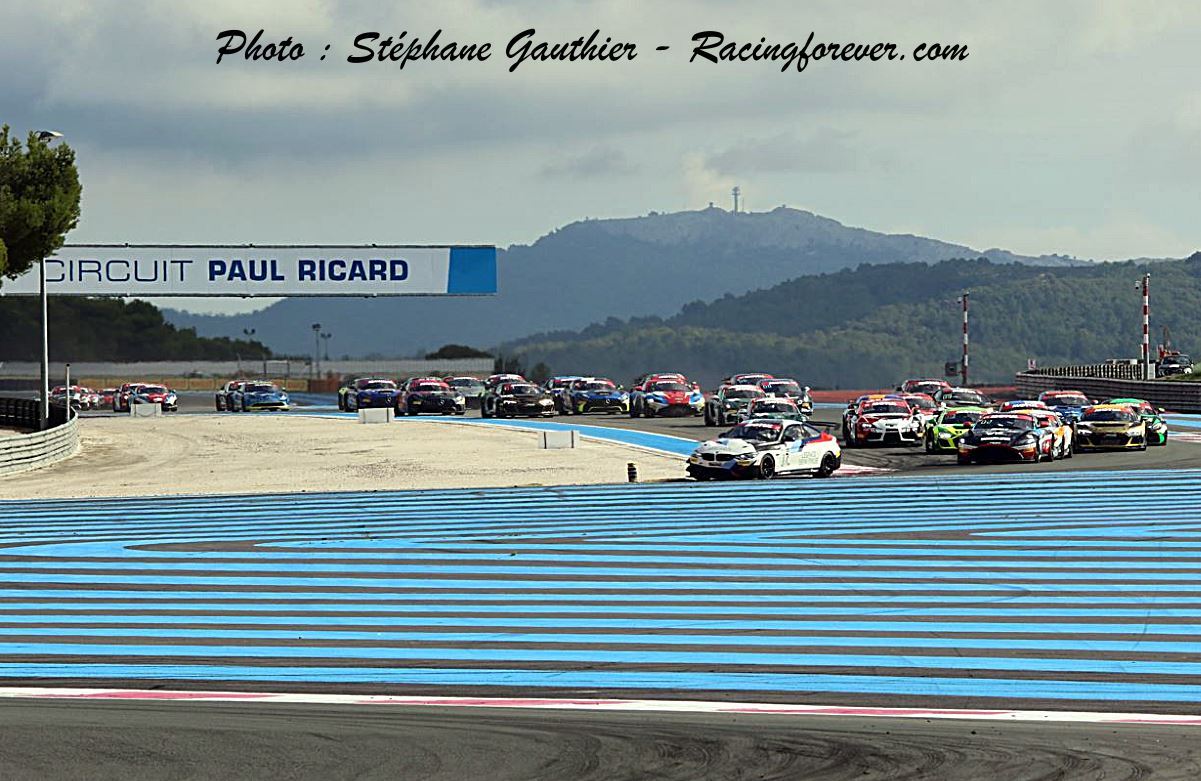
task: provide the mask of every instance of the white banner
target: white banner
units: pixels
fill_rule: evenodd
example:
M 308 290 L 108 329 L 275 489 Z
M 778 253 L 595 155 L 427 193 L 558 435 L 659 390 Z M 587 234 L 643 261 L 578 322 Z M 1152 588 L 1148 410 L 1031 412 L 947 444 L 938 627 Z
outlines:
M 404 246 L 196 246 L 67 245 L 45 261 L 49 295 L 168 297 L 173 296 L 275 297 L 292 296 L 490 295 L 496 293 L 496 251 L 494 247 Z M 0 295 L 39 295 L 39 273 L 37 267 L 13 280 L 0 280 Z

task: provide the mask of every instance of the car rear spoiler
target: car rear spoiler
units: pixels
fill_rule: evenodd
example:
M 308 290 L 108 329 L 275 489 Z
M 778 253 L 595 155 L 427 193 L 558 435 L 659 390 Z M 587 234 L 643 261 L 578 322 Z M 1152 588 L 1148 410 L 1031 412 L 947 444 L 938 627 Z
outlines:
M 841 427 L 841 423 L 831 422 L 823 422 L 813 421 L 806 421 L 807 424 L 815 427 L 831 429 Z

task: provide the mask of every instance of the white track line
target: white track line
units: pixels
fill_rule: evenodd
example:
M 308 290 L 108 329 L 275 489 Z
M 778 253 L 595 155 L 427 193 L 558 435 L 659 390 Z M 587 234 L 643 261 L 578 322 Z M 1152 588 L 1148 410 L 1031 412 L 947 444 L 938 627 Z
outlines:
M 1116 724 L 1190 725 L 1201 726 L 1201 715 L 1183 715 L 990 709 L 905 708 L 668 700 L 512 697 L 439 697 L 304 693 L 281 693 L 65 688 L 0 687 L 0 698 L 41 699 L 69 699 L 115 701 L 265 702 L 322 705 L 393 705 L 415 707 L 511 708 L 574 710 L 757 714 L 787 716 L 906 718 Z

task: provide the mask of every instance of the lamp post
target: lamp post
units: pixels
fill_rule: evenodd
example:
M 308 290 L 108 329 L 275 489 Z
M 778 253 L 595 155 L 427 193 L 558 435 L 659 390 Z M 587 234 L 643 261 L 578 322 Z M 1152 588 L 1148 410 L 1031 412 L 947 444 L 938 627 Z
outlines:
M 43 430 L 47 428 L 49 423 L 49 351 L 48 328 L 48 303 L 45 258 L 41 257 L 39 261 L 39 284 L 41 319 L 41 358 L 40 375 L 41 387 L 40 424 L 39 429 Z M 35 133 L 35 138 L 48 145 L 54 141 L 62 138 L 64 134 L 50 130 L 42 130 Z
M 251 340 L 256 333 L 256 329 L 252 328 L 243 328 L 242 332 L 247 339 L 247 340 Z M 262 362 L 264 363 L 263 370 L 263 375 L 266 375 L 265 361 Z M 241 367 L 239 361 L 239 374 L 241 374 Z M 262 358 L 261 354 L 259 358 Z
M 314 335 L 314 378 L 320 378 L 320 345 L 321 323 L 314 323 L 311 325 Z
M 964 387 L 968 387 L 969 369 L 969 292 L 965 291 L 961 297 L 962 307 L 962 347 L 961 380 Z
M 329 353 L 328 346 L 329 340 L 333 335 L 330 333 L 324 332 L 320 334 L 320 338 L 324 341 L 324 359 L 328 364 L 329 358 Z
M 1149 380 L 1154 378 L 1151 368 L 1149 337 L 1149 296 L 1150 272 L 1143 274 L 1141 285 L 1142 303 L 1142 335 L 1141 350 L 1142 374 L 1144 380 Z

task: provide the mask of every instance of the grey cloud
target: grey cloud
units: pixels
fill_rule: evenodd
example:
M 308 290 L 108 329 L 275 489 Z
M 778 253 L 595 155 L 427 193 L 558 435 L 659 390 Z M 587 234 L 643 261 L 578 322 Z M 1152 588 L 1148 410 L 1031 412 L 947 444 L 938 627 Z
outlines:
M 766 138 L 746 140 L 706 157 L 705 166 L 715 173 L 723 175 L 743 175 L 751 173 L 794 172 L 834 172 L 857 168 L 864 158 L 853 134 L 829 129 L 822 129 L 802 138 L 791 134 L 781 134 Z
M 582 154 L 557 159 L 547 163 L 540 170 L 541 176 L 553 178 L 588 178 L 633 173 L 637 168 L 622 150 L 610 147 L 597 147 Z

